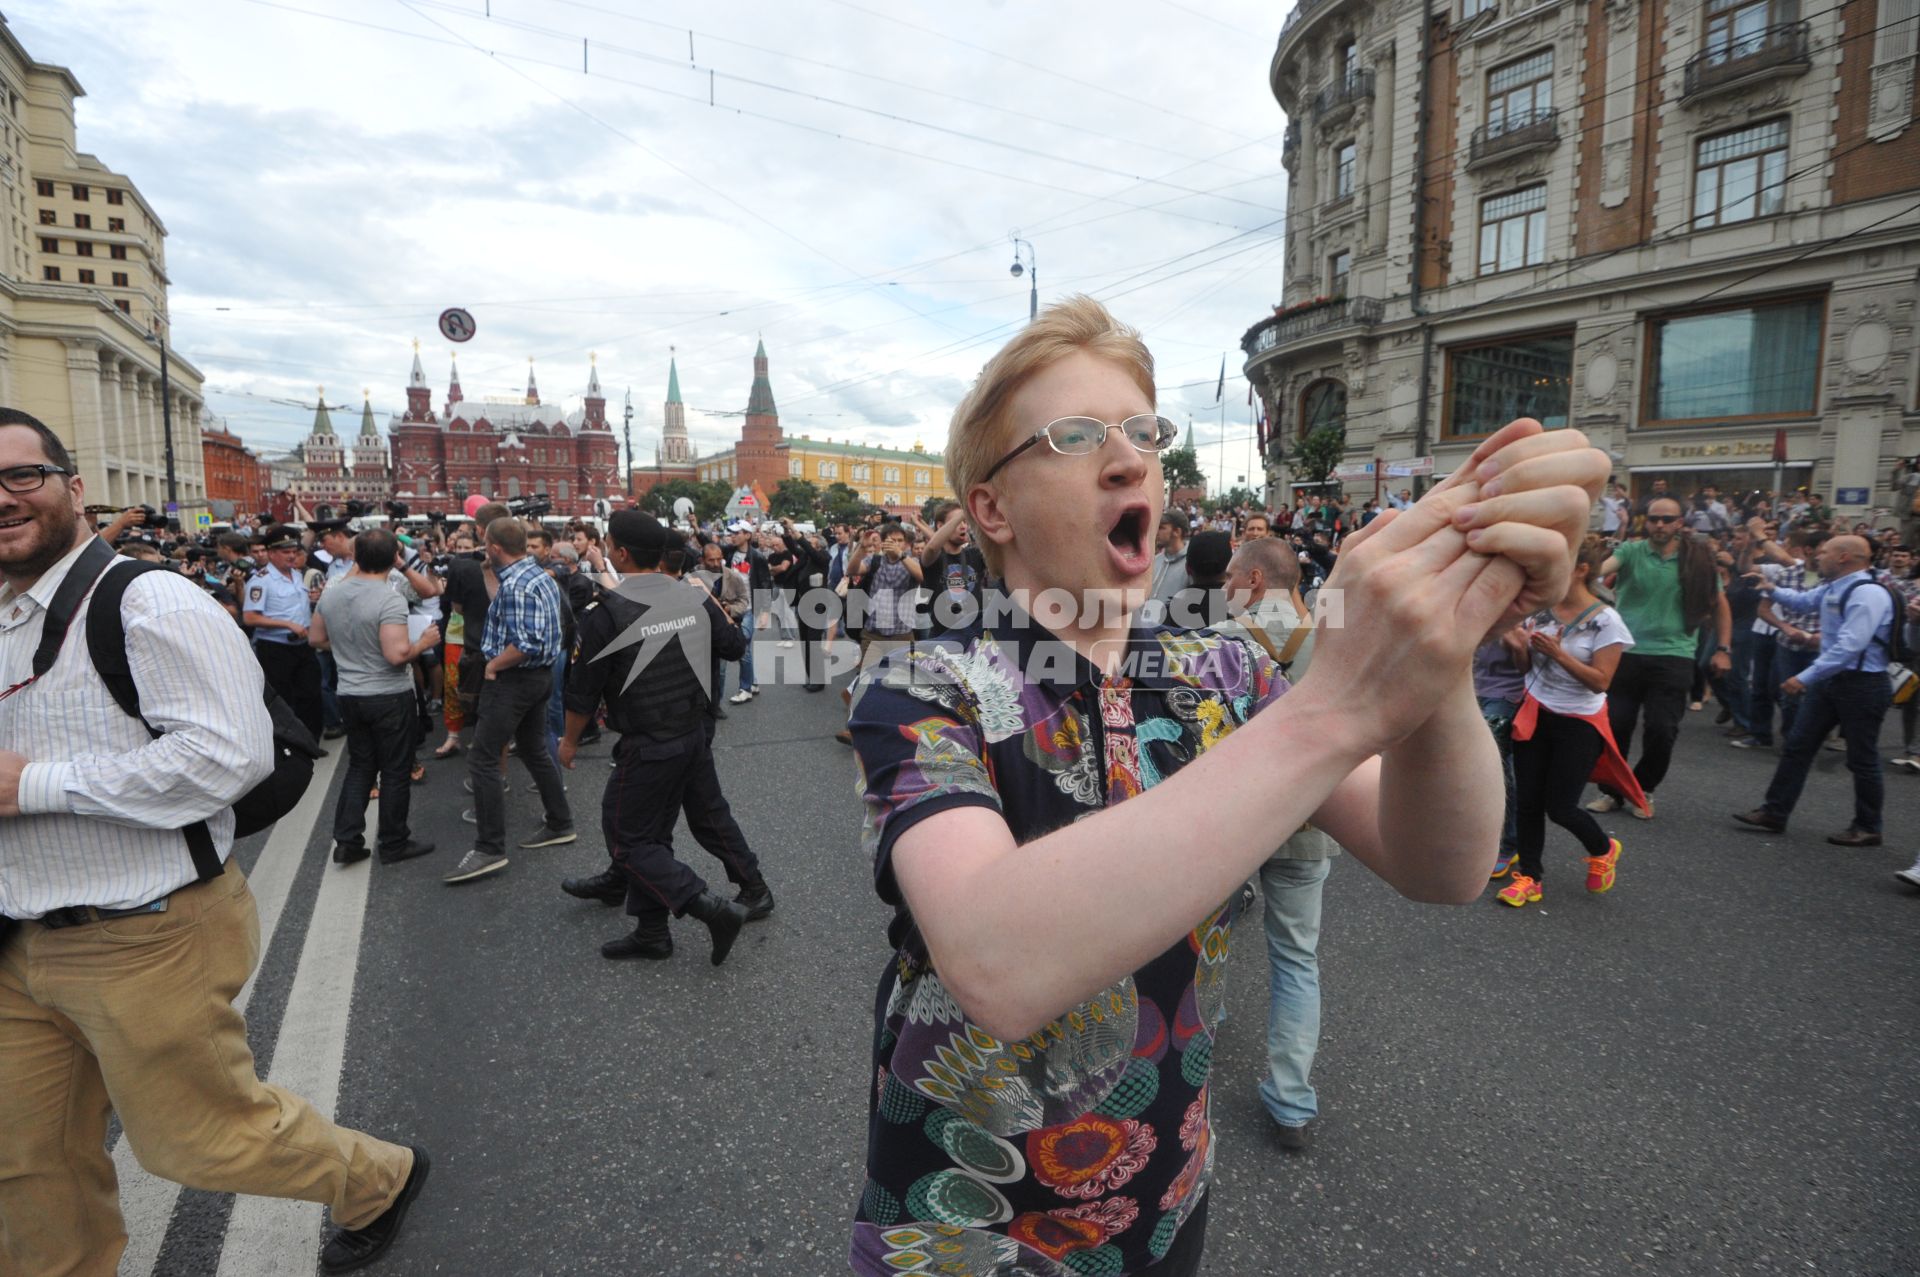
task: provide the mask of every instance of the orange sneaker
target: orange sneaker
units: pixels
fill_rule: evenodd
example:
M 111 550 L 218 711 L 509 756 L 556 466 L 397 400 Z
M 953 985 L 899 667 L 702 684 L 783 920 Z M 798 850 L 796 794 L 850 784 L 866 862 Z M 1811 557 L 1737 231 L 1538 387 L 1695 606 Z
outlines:
M 1517 860 L 1517 853 L 1498 856 L 1490 874 L 1490 880 L 1498 880 L 1506 877 Z
M 1518 908 L 1530 902 L 1539 902 L 1542 898 L 1542 886 L 1538 881 L 1516 871 L 1510 883 L 1497 894 L 1496 899 L 1503 904 Z
M 1611 889 L 1615 882 L 1617 861 L 1623 848 L 1618 839 L 1609 839 L 1609 851 L 1605 855 L 1589 857 L 1586 889 L 1591 893 L 1603 893 Z

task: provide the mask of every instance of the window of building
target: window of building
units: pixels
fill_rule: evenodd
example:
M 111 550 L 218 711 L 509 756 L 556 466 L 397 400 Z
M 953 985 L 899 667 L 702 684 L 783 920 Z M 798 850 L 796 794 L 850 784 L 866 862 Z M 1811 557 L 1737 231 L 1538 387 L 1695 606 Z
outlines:
M 1321 428 L 1334 428 L 1344 431 L 1347 400 L 1347 390 L 1343 383 L 1333 380 L 1322 380 L 1309 386 L 1301 396 L 1299 420 L 1299 437 L 1304 439 Z
M 109 189 L 105 191 L 106 202 L 110 205 L 119 206 L 124 204 L 124 192 L 118 189 Z
M 803 477 L 804 473 L 804 464 L 802 459 L 798 458 L 792 458 L 789 463 L 789 473 L 791 477 Z
M 79 229 L 91 229 L 91 219 L 89 214 L 75 214 L 74 226 Z
M 508 478 L 506 486 L 509 499 L 519 498 L 521 495 L 521 483 L 519 478 L 516 476 Z
M 884 495 L 882 504 L 888 506 L 897 506 L 901 503 L 897 493 L 889 492 Z
M 125 232 L 125 219 L 121 217 L 110 217 L 108 220 L 108 228 L 110 232 Z
M 1758 51 L 1763 43 L 1768 26 L 1791 20 L 1791 0 L 1707 0 L 1704 51 L 1712 55 L 1715 63 L 1738 59 Z
M 1338 83 L 1345 84 L 1351 82 L 1358 68 L 1357 42 L 1348 37 L 1337 48 L 1335 71 Z
M 43 197 L 52 197 L 55 193 L 54 183 L 49 180 L 36 180 L 35 186 L 37 195 Z
M 72 187 L 72 195 L 75 200 L 81 202 L 87 202 L 90 198 L 90 188 L 84 185 L 74 184 Z
M 568 481 L 560 479 L 557 483 L 557 500 L 563 504 L 569 500 L 569 496 L 570 486 Z
M 925 469 L 919 469 L 914 471 L 913 481 L 916 485 L 924 487 L 930 485 L 930 472 Z
M 838 477 L 838 466 L 836 462 L 821 462 L 818 469 L 819 476 L 824 479 L 834 479 Z
M 123 313 L 130 315 L 131 312 L 130 303 L 127 299 L 119 299 L 114 302 L 115 307 Z
M 856 480 L 870 480 L 870 467 L 865 464 L 856 464 L 851 467 L 851 477 Z
M 81 284 L 94 284 L 96 281 L 96 272 L 90 269 L 80 269 L 78 272 L 78 282 Z
M 1913 58 L 1920 49 L 1920 0 L 1881 0 L 1877 16 L 1880 22 L 1876 43 L 1874 62 L 1875 66 Z
M 1333 255 L 1329 260 L 1329 296 L 1339 298 L 1347 296 L 1351 262 L 1351 251 L 1343 250 Z
M 882 476 L 882 482 L 895 483 L 900 482 L 901 474 L 901 469 L 896 466 L 883 467 Z
M 1461 11 L 1461 19 L 1463 23 L 1483 12 L 1497 8 L 1497 0 L 1462 0 Z
M 1482 200 L 1479 273 L 1485 275 L 1539 264 L 1545 260 L 1546 220 L 1546 185 L 1541 184 Z
M 1553 54 L 1550 48 L 1491 70 L 1488 75 L 1487 137 L 1492 138 L 1543 120 L 1552 107 Z
M 53 282 L 59 282 L 61 279 L 61 268 L 54 266 L 45 266 L 43 269 L 43 277 L 46 281 Z
M 38 215 L 40 225 L 49 226 L 57 225 L 57 215 L 55 210 L 49 209 L 40 209 Z
M 90 257 L 94 256 L 94 244 L 90 241 L 80 240 L 75 242 L 75 253 L 80 256 Z
M 1698 141 L 1694 193 L 1694 228 L 1703 229 L 1779 213 L 1783 210 L 1788 142 L 1788 122 L 1781 118 Z
M 129 287 L 129 276 L 127 272 L 119 272 L 117 271 L 112 273 L 112 282 L 115 287 Z
M 1491 433 L 1518 417 L 1532 417 L 1548 428 L 1565 427 L 1569 421 L 1573 336 L 1569 333 L 1526 337 L 1500 343 L 1448 349 L 1445 433 L 1454 436 L 1477 436 Z
M 1336 199 L 1351 196 L 1354 192 L 1354 184 L 1356 153 L 1356 144 L 1350 141 L 1340 145 L 1335 154 L 1334 183 L 1334 195 Z
M 40 242 L 41 252 L 49 254 L 57 254 L 59 250 L 59 242 L 57 238 L 41 237 Z
M 1652 352 L 1648 420 L 1691 421 L 1763 416 L 1811 416 L 1815 412 L 1824 300 L 1816 297 L 1754 304 L 1655 320 L 1651 326 Z
M 128 260 L 127 248 L 123 245 L 110 245 L 110 256 L 115 260 Z

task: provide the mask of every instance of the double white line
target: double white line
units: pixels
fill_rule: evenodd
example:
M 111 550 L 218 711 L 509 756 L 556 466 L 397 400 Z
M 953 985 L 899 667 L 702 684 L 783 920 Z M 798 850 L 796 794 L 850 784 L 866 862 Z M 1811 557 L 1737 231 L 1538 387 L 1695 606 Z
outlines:
M 323 873 L 275 1047 L 268 1080 L 308 1099 L 323 1114 L 331 1117 L 336 1104 L 372 860 L 345 867 L 328 866 Z M 222 1277 L 261 1277 L 279 1273 L 310 1275 L 315 1271 L 322 1207 L 308 1203 L 242 1196 L 233 1205 L 218 1273 Z M 262 961 L 267 954 L 315 828 L 326 813 L 330 782 L 344 750 L 337 749 L 317 764 L 313 779 L 300 803 L 272 831 L 249 880 L 260 916 Z M 113 1150 L 129 1241 L 118 1270 L 121 1277 L 152 1277 L 181 1189 L 140 1169 L 124 1137 Z M 243 1015 L 256 984 L 257 968 L 234 1002 Z

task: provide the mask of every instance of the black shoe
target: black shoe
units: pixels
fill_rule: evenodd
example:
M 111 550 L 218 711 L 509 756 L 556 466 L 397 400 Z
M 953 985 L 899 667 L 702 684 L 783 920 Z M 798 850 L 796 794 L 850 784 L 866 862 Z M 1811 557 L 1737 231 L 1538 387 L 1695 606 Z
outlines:
M 330 756 L 331 751 L 323 747 L 321 747 L 316 750 L 316 756 L 319 758 L 324 758 Z
M 672 940 L 663 923 L 659 924 L 657 930 L 650 930 L 644 922 L 636 931 L 604 943 L 600 949 L 602 957 L 613 960 L 628 959 L 664 960 L 671 957 L 673 950 Z
M 1283 1124 L 1276 1122 L 1273 1126 L 1273 1142 L 1282 1150 L 1291 1154 L 1297 1154 L 1309 1151 L 1312 1146 L 1311 1122 L 1296 1126 Z
M 595 875 L 565 879 L 561 884 L 561 890 L 571 896 L 586 900 L 596 900 L 605 905 L 618 905 L 624 902 L 626 891 L 624 878 L 615 870 L 609 869 Z
M 1730 709 L 1723 708 L 1716 717 L 1715 724 L 1723 726 L 1731 722 L 1733 716 Z
M 347 733 L 345 726 L 331 726 L 324 729 L 322 735 L 322 740 L 335 740 L 345 737 Z
M 435 850 L 435 844 L 428 842 L 421 842 L 409 840 L 405 845 L 392 851 L 382 850 L 379 855 L 382 864 L 392 864 L 429 854 Z
M 820 692 L 826 690 L 826 684 L 820 684 L 810 683 L 803 686 L 803 691 L 811 693 Z
M 712 937 L 711 963 L 716 966 L 723 963 L 738 937 L 748 918 L 748 910 L 740 904 L 723 898 L 710 891 L 704 891 L 686 906 L 685 912 L 707 925 Z
M 774 911 L 775 903 L 773 895 L 765 882 L 763 880 L 742 887 L 734 898 L 734 902 L 746 910 L 746 921 L 751 922 L 761 920 L 767 917 Z
M 726 710 L 716 701 L 711 707 L 711 715 L 716 719 L 725 719 L 729 716 Z
M 425 1149 L 412 1145 L 414 1160 L 412 1168 L 397 1197 L 388 1209 L 365 1227 L 353 1230 L 341 1229 L 327 1242 L 321 1254 L 321 1267 L 329 1272 L 347 1271 L 368 1264 L 384 1253 L 398 1234 L 407 1212 L 430 1172 L 431 1162 Z
M 1784 832 L 1785 826 L 1784 821 L 1775 818 L 1763 808 L 1758 808 L 1748 812 L 1732 814 L 1732 818 L 1743 825 L 1774 833 Z
M 352 845 L 336 844 L 332 853 L 332 862 L 337 865 L 350 865 L 369 858 L 370 853 L 365 844 Z
M 1827 837 L 1828 844 L 1845 847 L 1877 847 L 1882 845 L 1882 837 L 1879 833 L 1864 831 L 1850 825 L 1845 831 Z

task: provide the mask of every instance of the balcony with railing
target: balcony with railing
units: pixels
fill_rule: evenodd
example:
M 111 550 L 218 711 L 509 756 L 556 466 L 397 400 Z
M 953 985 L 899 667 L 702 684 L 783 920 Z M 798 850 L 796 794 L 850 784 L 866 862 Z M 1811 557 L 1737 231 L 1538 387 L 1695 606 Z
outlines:
M 1349 110 L 1360 100 L 1372 98 L 1374 93 L 1374 74 L 1371 69 L 1355 68 L 1320 91 L 1313 100 L 1310 111 L 1316 120 Z
M 1471 133 L 1467 167 L 1470 171 L 1517 155 L 1554 147 L 1559 141 L 1558 111 L 1550 108 L 1512 113 L 1499 120 L 1477 128 Z
M 1685 64 L 1682 102 L 1691 102 L 1713 94 L 1777 76 L 1800 76 L 1810 69 L 1809 22 L 1803 21 L 1774 25 L 1696 55 Z
M 1249 328 L 1241 340 L 1243 352 L 1250 359 L 1280 348 L 1338 329 L 1350 327 L 1372 327 L 1384 318 L 1384 302 L 1376 298 L 1352 296 L 1322 299 L 1286 308 Z

